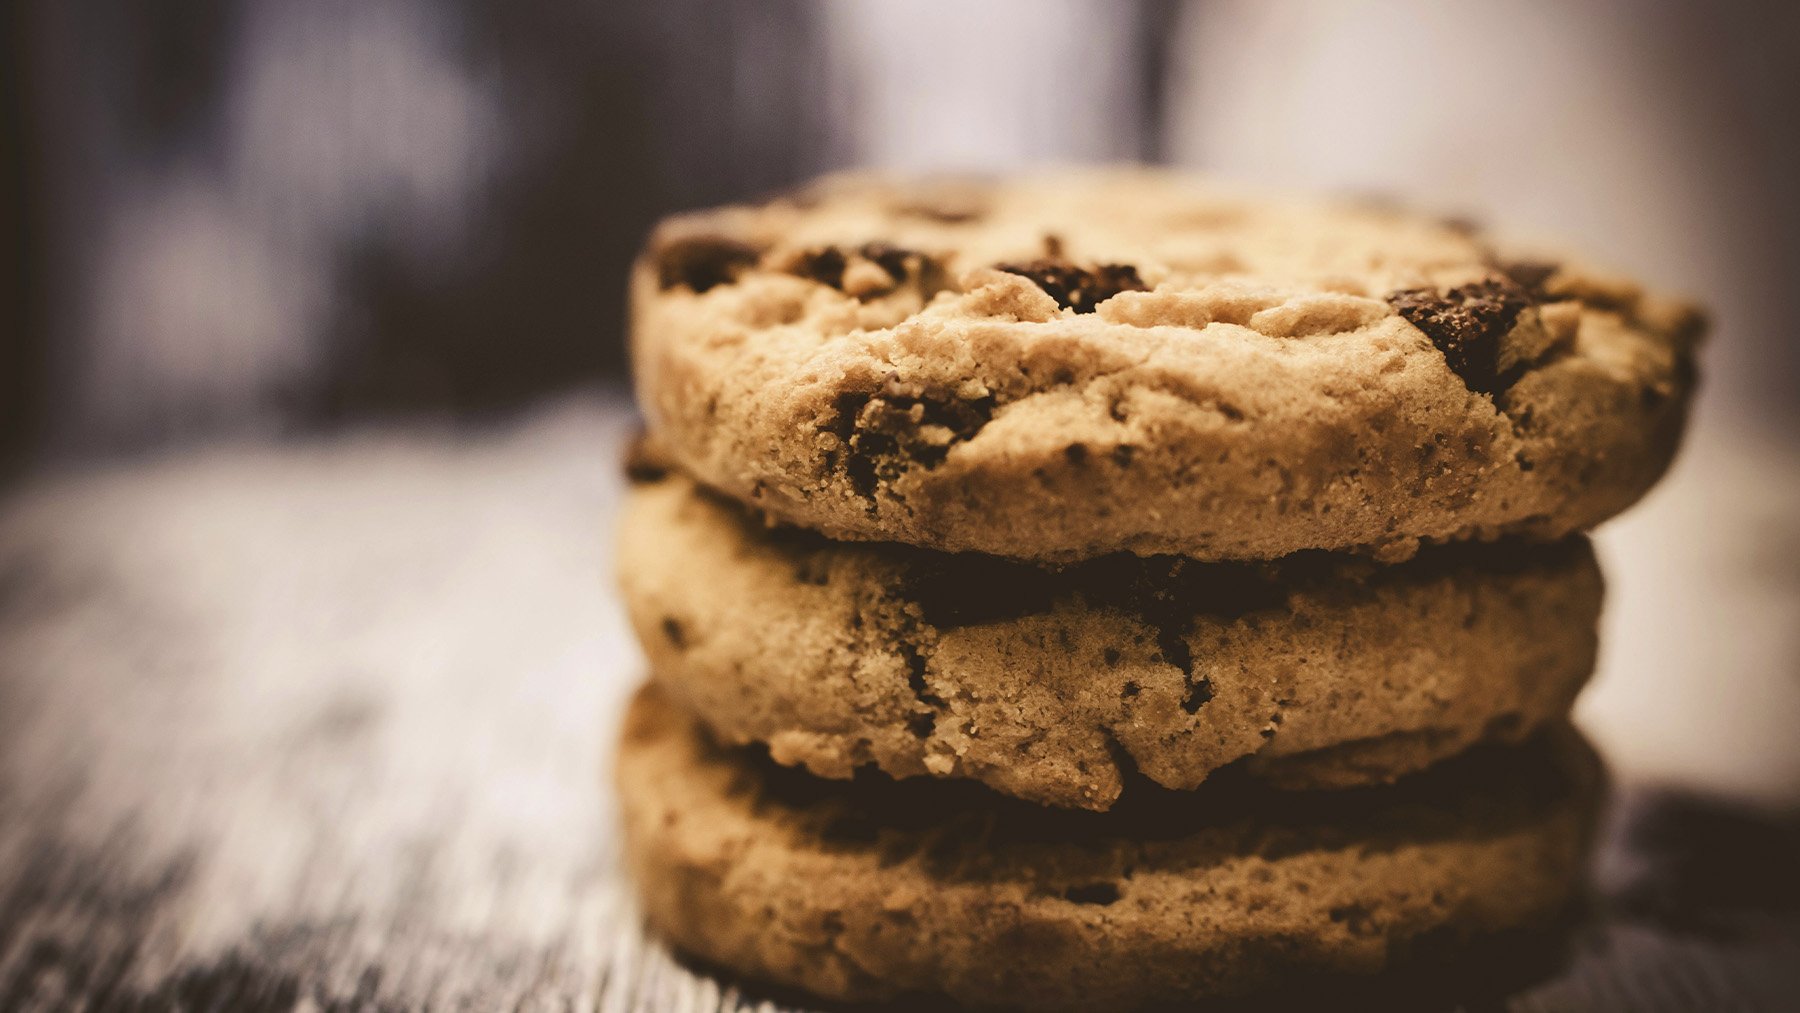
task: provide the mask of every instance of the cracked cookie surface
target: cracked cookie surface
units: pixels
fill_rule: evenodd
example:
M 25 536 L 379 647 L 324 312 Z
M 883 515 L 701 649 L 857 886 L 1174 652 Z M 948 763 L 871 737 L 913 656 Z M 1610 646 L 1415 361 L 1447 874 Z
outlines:
M 632 342 L 638 393 L 652 429 L 689 473 L 775 518 L 843 538 L 1061 562 L 1121 551 L 1212 559 L 1269 559 L 1308 549 L 1353 550 L 1398 560 L 1426 542 L 1517 534 L 1546 541 L 1589 528 L 1634 502 L 1666 469 L 1684 424 L 1702 321 L 1696 310 L 1571 263 L 1512 255 L 1466 225 L 1369 205 L 1270 202 L 1181 176 L 1141 170 L 1068 172 L 995 184 L 832 178 L 786 199 L 671 218 L 654 233 L 634 273 Z
M 1216 782 L 1186 794 L 1138 784 L 1115 811 L 1099 814 L 1054 810 L 1009 800 L 972 785 L 859 779 L 853 786 L 823 781 L 716 744 L 656 687 L 646 687 L 630 706 L 617 760 L 627 856 L 650 924 L 679 948 L 763 982 L 801 988 L 833 1000 L 919 1000 L 924 992 L 978 1007 L 1122 1009 L 1289 985 L 1312 974 L 1364 975 L 1404 960 L 1423 964 L 1489 933 L 1510 929 L 1542 931 L 1578 892 L 1601 781 L 1594 755 L 1565 727 L 1513 748 L 1484 748 L 1382 789 L 1268 795 L 1246 785 Z
M 1168 788 L 1193 788 L 1222 766 L 1241 761 L 1259 778 L 1287 788 L 1343 787 L 1391 780 L 1487 740 L 1513 741 L 1565 716 L 1593 666 L 1602 587 L 1590 548 L 1581 537 L 1550 545 L 1460 545 L 1429 548 L 1407 563 L 1384 566 L 1351 557 L 1299 556 L 1274 564 L 1228 564 L 1117 554 L 1053 570 L 990 557 L 949 555 L 903 546 L 832 542 L 806 531 L 766 528 L 737 504 L 701 490 L 681 474 L 639 464 L 620 528 L 619 572 L 624 600 L 657 682 L 726 741 L 766 743 L 776 760 L 838 779 L 871 765 L 892 775 L 974 779 L 1004 793 L 1047 804 L 1101 810 L 1112 806 L 1133 769 Z

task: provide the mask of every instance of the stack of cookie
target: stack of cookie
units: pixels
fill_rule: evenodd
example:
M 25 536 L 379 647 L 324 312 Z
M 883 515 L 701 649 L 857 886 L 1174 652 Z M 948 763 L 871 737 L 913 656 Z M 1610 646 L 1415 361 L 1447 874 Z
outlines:
M 851 1001 L 934 994 L 977 1005 L 1125 1005 L 1262 989 L 1300 974 L 1366 973 L 1440 943 L 1552 923 L 1578 894 L 1600 777 L 1566 717 L 1594 662 L 1602 582 L 1583 532 L 1635 501 L 1666 469 L 1684 422 L 1701 322 L 1695 310 L 1566 262 L 1510 253 L 1469 225 L 1366 204 L 1270 202 L 1176 175 L 1117 171 L 1062 173 L 998 184 L 831 179 L 790 197 L 669 220 L 654 235 L 632 281 L 638 391 L 648 422 L 621 537 L 623 591 L 654 676 L 632 705 L 618 763 L 630 859 L 649 922 L 678 947 L 749 977 Z

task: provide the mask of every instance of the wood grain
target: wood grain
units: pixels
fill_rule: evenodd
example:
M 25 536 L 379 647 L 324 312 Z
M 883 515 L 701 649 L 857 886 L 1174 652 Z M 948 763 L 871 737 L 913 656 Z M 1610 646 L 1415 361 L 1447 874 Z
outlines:
M 618 446 L 632 423 L 621 401 L 601 398 L 564 403 L 519 424 L 474 433 L 384 432 L 324 443 L 230 448 L 57 476 L 15 491 L 0 509 L 0 1010 L 169 1009 L 774 1010 L 768 996 L 690 970 L 641 935 L 619 870 L 606 762 L 621 701 L 640 675 L 640 661 L 609 590 Z M 1457 996 L 1447 1006 L 1519 1009 L 1774 1009 L 1800 1001 L 1800 828 L 1733 812 L 1704 797 L 1630 793 L 1597 875 L 1605 899 L 1562 968 L 1505 994 Z

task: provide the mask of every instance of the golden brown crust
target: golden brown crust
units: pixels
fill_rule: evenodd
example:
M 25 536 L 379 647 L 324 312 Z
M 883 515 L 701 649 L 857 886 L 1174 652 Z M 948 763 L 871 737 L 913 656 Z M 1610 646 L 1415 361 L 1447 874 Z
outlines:
M 674 219 L 658 231 L 633 277 L 633 349 L 640 397 L 652 427 L 691 474 L 779 519 L 838 537 L 1059 562 L 1121 551 L 1212 559 L 1270 559 L 1306 549 L 1357 550 L 1400 559 L 1425 542 L 1517 533 L 1547 540 L 1590 528 L 1634 502 L 1667 468 L 1687 413 L 1700 320 L 1695 311 L 1577 267 L 1514 262 L 1467 229 L 1386 209 L 1258 201 L 1174 175 L 1119 172 L 1057 175 L 935 194 L 884 181 L 837 181 L 801 198 Z
M 1213 786 L 1098 815 L 1040 809 L 953 784 L 908 782 L 839 787 L 710 745 L 689 718 L 648 687 L 631 706 L 618 762 L 628 855 L 650 923 L 678 947 L 752 978 L 805 989 L 834 1000 L 881 1000 L 932 992 L 975 1006 L 1114 1009 L 1261 989 L 1313 972 L 1364 974 L 1381 969 L 1431 938 L 1458 939 L 1550 921 L 1578 891 L 1599 787 L 1593 757 L 1570 733 L 1450 762 L 1398 785 L 1368 791 L 1233 799 Z

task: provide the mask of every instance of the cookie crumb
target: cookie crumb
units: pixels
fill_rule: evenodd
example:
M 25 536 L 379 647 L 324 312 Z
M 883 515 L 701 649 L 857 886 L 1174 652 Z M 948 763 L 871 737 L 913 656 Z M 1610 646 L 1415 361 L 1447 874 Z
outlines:
M 1443 291 L 1432 289 L 1408 289 L 1391 293 L 1386 299 L 1403 318 L 1425 333 L 1444 355 L 1449 367 L 1460 376 L 1471 390 L 1491 395 L 1499 388 L 1499 355 L 1501 338 L 1511 329 L 1522 311 L 1535 303 L 1528 293 L 1508 276 L 1497 276 Z

